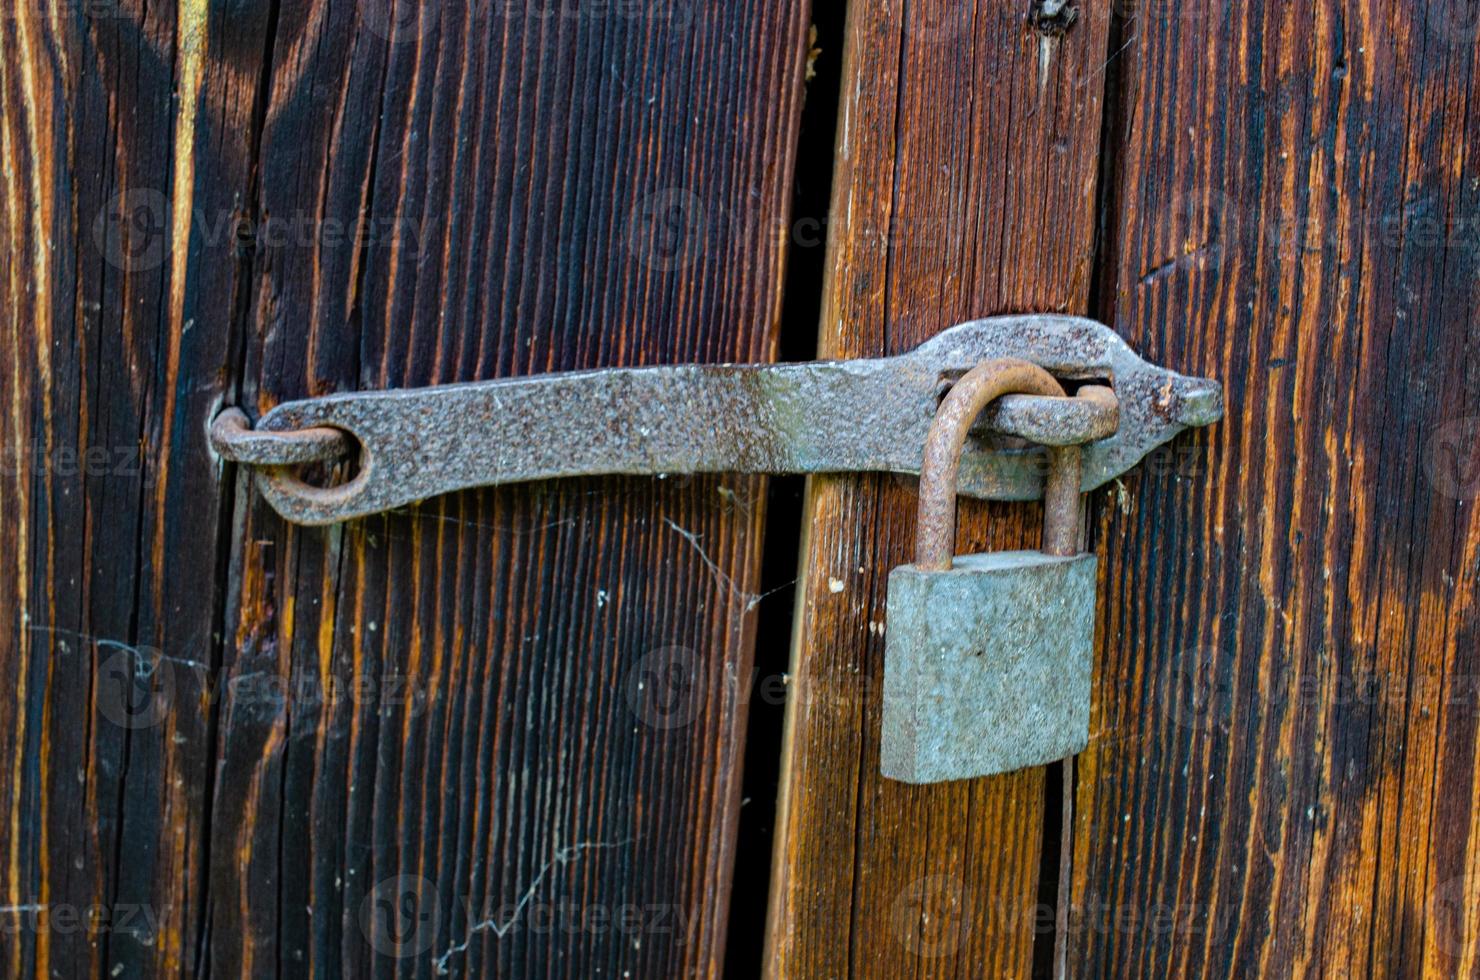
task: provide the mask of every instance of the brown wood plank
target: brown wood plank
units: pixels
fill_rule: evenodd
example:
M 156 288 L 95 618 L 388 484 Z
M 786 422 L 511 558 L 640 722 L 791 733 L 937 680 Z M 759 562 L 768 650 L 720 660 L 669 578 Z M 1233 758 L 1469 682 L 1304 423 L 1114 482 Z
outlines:
M 1145 5 L 1127 25 L 1114 89 L 1122 101 L 1107 130 L 1114 182 L 1105 316 L 1147 357 L 1182 371 L 1222 378 L 1228 392 L 1226 421 L 1187 443 L 1197 451 L 1130 475 L 1119 502 L 1100 508 L 1102 631 L 1092 742 L 1078 764 L 1067 976 L 1475 976 L 1480 888 L 1475 866 L 1480 520 L 1474 477 L 1480 434 L 1480 100 L 1476 100 L 1477 7 L 1468 3 L 1374 0 L 1308 5 L 1254 1 L 1244 4 Z
M 224 489 L 201 428 L 225 392 L 238 255 L 232 232 L 238 202 L 247 189 L 266 5 L 241 5 L 216 13 L 212 37 L 233 39 L 204 48 L 205 3 L 151 4 L 124 1 L 114 4 L 9 4 L 0 19 L 0 163 L 5 229 L 0 290 L 6 366 L 0 388 L 0 611 L 0 669 L 15 691 L 0 708 L 0 791 L 6 816 L 0 838 L 5 870 L 0 961 L 7 976 L 197 975 L 205 907 L 203 881 L 213 747 L 212 668 L 219 658 L 218 573 L 224 569 Z
M 241 487 L 209 875 L 214 969 L 230 977 L 311 970 L 330 975 L 673 976 L 716 973 L 723 956 L 744 727 L 764 496 L 760 479 L 589 480 L 462 494 L 334 529 L 291 529 Z M 287 223 L 367 222 L 358 241 L 294 238 L 256 254 L 242 398 L 256 412 L 292 397 L 624 364 L 771 359 L 776 346 L 791 165 L 806 50 L 806 3 L 704 4 L 408 5 L 412 19 L 389 23 L 319 3 L 283 8 L 277 28 L 263 141 L 260 213 Z
M 1024 4 L 932 2 L 907 4 L 870 2 L 850 4 L 820 357 L 859 357 L 904 351 L 954 323 L 976 316 L 1027 310 L 1085 311 L 1089 300 L 1107 10 L 1086 4 L 1066 36 L 1049 37 L 1028 26 Z M 909 560 L 913 534 L 914 480 L 886 476 L 812 479 L 804 516 L 811 526 L 802 564 L 768 939 L 768 972 L 774 976 L 1021 976 L 1030 971 L 1045 787 L 1043 770 L 923 788 L 885 782 L 877 770 L 886 575 L 891 567 Z M 1037 545 L 1040 507 L 964 504 L 959 543 L 962 550 Z

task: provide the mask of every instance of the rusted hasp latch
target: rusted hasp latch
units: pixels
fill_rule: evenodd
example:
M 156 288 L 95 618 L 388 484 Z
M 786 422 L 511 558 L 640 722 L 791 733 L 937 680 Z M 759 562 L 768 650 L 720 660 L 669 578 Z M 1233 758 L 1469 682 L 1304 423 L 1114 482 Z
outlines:
M 289 521 L 313 525 L 344 521 L 464 488 L 559 477 L 604 474 L 891 472 L 919 474 L 926 438 L 942 396 L 955 380 L 983 360 L 1010 356 L 1033 362 L 1063 380 L 1086 382 L 1076 397 L 1008 396 L 991 406 L 967 446 L 959 474 L 961 494 L 1014 501 L 1040 497 L 1047 465 L 1041 450 L 1000 438 L 1004 434 L 1044 446 L 1084 444 L 1082 489 L 1090 490 L 1123 473 L 1186 427 L 1210 424 L 1222 415 L 1221 387 L 1214 381 L 1179 375 L 1142 361 L 1111 329 L 1088 319 L 1054 315 L 1017 315 L 962 323 L 902 356 L 813 363 L 615 368 L 381 392 L 345 393 L 278 405 L 252 427 L 241 410 L 227 409 L 211 424 L 211 445 L 225 459 L 263 467 L 259 486 L 269 503 Z M 294 467 L 358 453 L 358 472 L 342 486 L 320 487 L 303 482 Z

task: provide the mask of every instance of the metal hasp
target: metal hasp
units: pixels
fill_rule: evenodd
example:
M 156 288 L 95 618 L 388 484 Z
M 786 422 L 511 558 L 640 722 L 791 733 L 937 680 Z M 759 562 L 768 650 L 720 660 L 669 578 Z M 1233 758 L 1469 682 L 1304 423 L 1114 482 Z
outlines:
M 880 766 L 885 777 L 918 784 L 979 777 L 1044 764 L 1082 751 L 1088 741 L 1097 558 L 1077 551 L 1081 449 L 1072 445 L 1051 450 L 1042 550 L 953 556 L 959 454 L 972 421 L 991 401 L 1014 391 L 1051 396 L 1060 386 L 1051 375 L 1029 362 L 1008 358 L 986 362 L 967 374 L 943 402 L 928 437 L 921 480 L 915 563 L 893 569 L 888 581 Z
M 997 357 L 1020 357 L 1065 380 L 1101 380 L 1111 385 L 1115 398 L 1010 396 L 990 406 L 968 441 L 960 472 L 960 493 L 979 498 L 1023 500 L 1042 496 L 1045 467 L 1039 450 L 1007 443 L 1004 433 L 1044 445 L 1084 444 L 1081 489 L 1089 490 L 1121 474 L 1186 427 L 1210 424 L 1222 415 L 1221 388 L 1213 381 L 1179 375 L 1144 362 L 1109 328 L 1087 319 L 1057 315 L 1013 315 L 962 323 L 903 355 L 874 359 L 786 364 L 637 367 L 551 374 L 413 389 L 339 394 L 278 405 L 251 427 L 245 415 L 229 408 L 211 425 L 211 444 L 223 458 L 260 466 L 260 492 L 283 517 L 300 524 L 323 525 L 383 511 L 459 489 L 550 478 L 603 474 L 890 472 L 920 473 L 925 439 L 944 391 L 977 363 Z M 301 480 L 293 465 L 358 451 L 358 472 L 346 484 L 318 488 Z

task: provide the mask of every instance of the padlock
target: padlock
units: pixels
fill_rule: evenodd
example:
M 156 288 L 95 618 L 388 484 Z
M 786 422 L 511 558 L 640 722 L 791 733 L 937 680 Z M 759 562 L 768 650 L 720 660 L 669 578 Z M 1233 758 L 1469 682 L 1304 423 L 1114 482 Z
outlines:
M 915 563 L 894 568 L 888 579 L 881 766 L 884 777 L 911 783 L 931 783 L 1002 773 L 1051 762 L 1081 752 L 1088 740 L 1096 575 L 1096 556 L 1076 553 L 1081 472 L 1079 446 L 1052 447 L 1046 484 L 1043 550 L 974 554 L 953 558 L 957 480 L 963 444 L 974 419 L 989 402 L 1008 393 L 1065 396 L 1061 385 L 1040 366 L 1005 357 L 978 365 L 949 390 L 930 429 L 920 481 L 920 504 Z

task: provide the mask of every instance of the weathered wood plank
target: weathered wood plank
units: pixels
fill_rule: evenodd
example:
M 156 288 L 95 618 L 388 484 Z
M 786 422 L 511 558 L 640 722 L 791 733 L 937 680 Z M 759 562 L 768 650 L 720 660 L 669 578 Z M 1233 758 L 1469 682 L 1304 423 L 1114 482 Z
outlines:
M 739 781 L 764 497 L 761 480 L 581 481 L 463 494 L 332 530 L 289 529 L 242 488 L 229 636 L 210 867 L 214 969 L 231 977 L 310 969 L 329 975 L 418 974 L 672 976 L 715 973 L 722 959 Z M 315 230 L 257 253 L 242 397 L 259 412 L 289 397 L 623 364 L 769 359 L 775 352 L 791 165 L 806 49 L 806 3 L 711 4 L 413 5 L 413 19 L 392 23 L 315 4 L 283 9 L 278 25 L 263 141 L 260 214 Z M 324 232 L 336 221 L 365 233 L 331 240 Z M 283 686 L 284 698 L 252 694 L 261 681 Z
M 1102 507 L 1096 530 L 1104 556 L 1102 637 L 1091 745 L 1078 764 L 1067 976 L 1474 976 L 1480 895 L 1475 859 L 1480 520 L 1475 500 L 1480 374 L 1480 107 L 1476 100 L 1476 5 L 1373 0 L 1313 5 L 1254 2 L 1138 6 L 1116 69 L 1120 107 L 1107 129 L 1114 167 L 1105 317 L 1149 357 L 1179 370 L 1222 378 L 1228 392 L 1226 421 L 1190 443 L 1198 452 L 1131 475 L 1118 505 Z
M 1051 38 L 1028 25 L 1026 5 L 942 3 L 858 3 L 850 5 L 820 357 L 857 357 L 904 351 L 952 324 L 975 316 L 1032 309 L 1083 312 L 1089 300 L 1107 10 L 1086 4 L 1067 35 Z M 803 560 L 768 937 L 768 972 L 775 976 L 1022 976 L 1030 971 L 1045 785 L 1042 771 L 922 788 L 884 781 L 877 771 L 886 575 L 912 553 L 914 480 L 887 477 L 812 479 L 805 513 L 811 529 Z M 964 505 L 959 544 L 965 550 L 1037 545 L 1038 507 Z
M 225 392 L 237 257 L 231 230 L 239 199 L 246 193 L 266 5 L 245 5 L 216 13 L 210 37 L 237 39 L 205 48 L 206 5 L 9 3 L 0 18 L 0 143 L 5 241 L 0 284 L 7 366 L 0 390 L 0 437 L 7 457 L 0 483 L 0 591 L 0 668 L 16 690 L 0 709 L 0 786 L 7 818 L 0 832 L 5 867 L 2 958 L 9 976 L 195 975 L 205 908 L 202 886 L 213 745 L 212 667 L 219 657 L 217 576 L 223 567 L 223 487 L 200 428 Z

